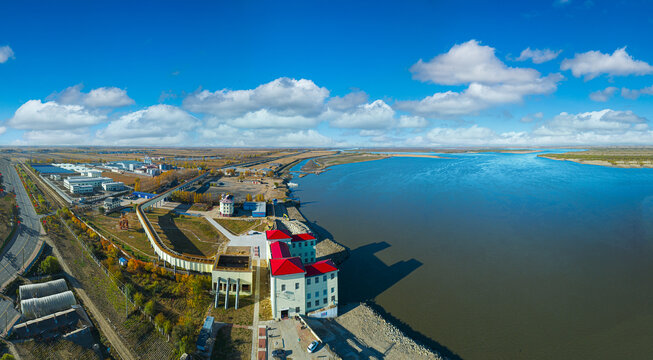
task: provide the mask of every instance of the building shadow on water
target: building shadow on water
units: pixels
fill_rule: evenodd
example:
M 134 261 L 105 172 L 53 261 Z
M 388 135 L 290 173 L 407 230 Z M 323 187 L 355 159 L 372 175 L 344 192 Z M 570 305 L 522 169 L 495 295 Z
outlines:
M 449 359 L 461 359 L 461 357 L 442 344 L 413 329 L 406 323 L 395 317 L 373 301 L 376 297 L 402 280 L 424 264 L 414 258 L 398 261 L 389 265 L 377 257 L 377 253 L 392 247 L 388 242 L 381 241 L 367 244 L 354 249 L 345 248 L 346 257 L 341 254 L 336 254 L 336 258 L 343 260 L 342 265 L 339 264 L 340 271 L 339 276 L 339 312 L 342 316 L 360 303 L 365 303 L 409 337 Z M 312 221 L 311 227 L 321 239 L 333 239 L 332 233 Z

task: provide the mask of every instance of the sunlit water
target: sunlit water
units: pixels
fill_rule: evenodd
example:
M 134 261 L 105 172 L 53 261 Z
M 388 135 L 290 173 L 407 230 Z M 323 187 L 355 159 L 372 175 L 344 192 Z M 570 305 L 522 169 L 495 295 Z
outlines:
M 337 241 L 350 248 L 352 256 L 341 268 L 340 302 L 353 302 L 371 299 L 401 321 L 464 359 L 636 358 L 653 359 L 653 169 L 616 169 L 537 158 L 535 154 L 485 154 L 445 155 L 451 159 L 399 158 L 338 166 L 321 175 L 295 179 L 300 185 L 295 194 L 303 201 L 302 210 L 307 217 L 329 231 Z

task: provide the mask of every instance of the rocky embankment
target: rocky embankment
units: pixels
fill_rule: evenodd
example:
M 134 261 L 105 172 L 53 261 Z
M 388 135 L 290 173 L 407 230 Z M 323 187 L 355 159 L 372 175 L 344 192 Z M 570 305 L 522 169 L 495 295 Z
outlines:
M 384 359 L 443 359 L 440 355 L 411 339 L 395 326 L 387 321 L 370 307 L 364 304 L 360 304 L 351 310 L 336 318 L 335 321 L 347 330 L 359 340 L 368 346 L 385 355 Z

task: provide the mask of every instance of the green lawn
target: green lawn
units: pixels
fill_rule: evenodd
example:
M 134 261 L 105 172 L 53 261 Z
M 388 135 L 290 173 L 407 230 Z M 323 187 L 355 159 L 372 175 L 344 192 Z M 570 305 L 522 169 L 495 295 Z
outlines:
M 221 225 L 230 232 L 235 235 L 240 235 L 246 232 L 255 228 L 259 228 L 262 224 L 265 225 L 263 221 L 259 220 L 240 220 L 232 219 L 216 218 L 215 221 Z
M 191 255 L 209 257 L 215 255 L 221 243 L 228 240 L 221 234 L 204 218 L 180 215 L 160 209 L 155 209 L 147 213 L 150 222 L 162 241 L 168 246 L 176 251 Z
M 156 255 L 150 244 L 149 240 L 139 222 L 135 213 L 130 213 L 126 216 L 129 222 L 129 230 L 119 230 L 118 223 L 120 216 L 117 212 L 109 215 L 94 213 L 92 214 L 87 214 L 88 219 L 104 236 L 116 239 L 123 243 L 118 245 L 126 245 L 135 250 L 135 253 L 155 259 Z

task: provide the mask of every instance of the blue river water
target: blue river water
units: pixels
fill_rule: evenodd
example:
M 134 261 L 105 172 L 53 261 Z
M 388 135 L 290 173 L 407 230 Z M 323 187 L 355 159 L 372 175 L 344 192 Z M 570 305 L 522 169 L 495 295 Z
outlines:
M 302 200 L 302 211 L 311 221 L 330 232 L 335 240 L 351 249 L 351 256 L 340 268 L 340 303 L 370 300 L 448 353 L 466 359 L 489 359 L 612 358 L 653 359 L 653 169 L 619 169 L 538 158 L 536 154 L 481 153 L 477 154 L 443 154 L 447 159 L 421 158 L 396 158 L 337 166 L 318 176 L 312 175 L 292 180 L 300 184 L 294 194 Z

